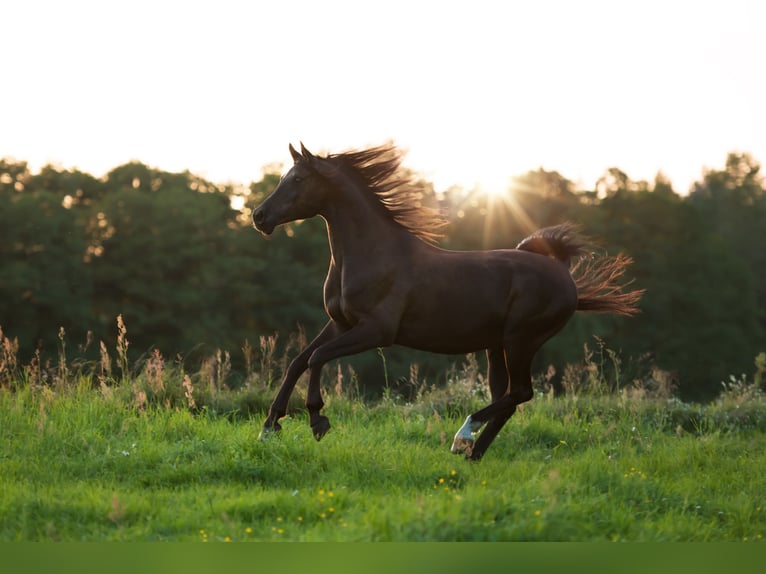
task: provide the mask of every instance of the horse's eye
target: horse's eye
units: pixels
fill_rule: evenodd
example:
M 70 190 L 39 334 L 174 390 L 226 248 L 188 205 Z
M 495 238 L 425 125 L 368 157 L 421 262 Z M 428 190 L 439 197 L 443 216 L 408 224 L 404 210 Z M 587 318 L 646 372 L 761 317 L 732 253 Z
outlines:
M 296 176 L 298 175 L 294 176 L 294 180 L 296 183 L 300 183 L 301 182 L 303 178 L 300 176 Z

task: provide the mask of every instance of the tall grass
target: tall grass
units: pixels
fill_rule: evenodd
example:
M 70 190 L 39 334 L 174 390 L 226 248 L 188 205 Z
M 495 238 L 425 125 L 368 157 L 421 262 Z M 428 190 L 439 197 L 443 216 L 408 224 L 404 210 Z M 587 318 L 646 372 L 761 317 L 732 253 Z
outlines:
M 122 340 L 112 352 L 103 345 L 96 365 L 67 360 L 64 340 L 56 363 L 19 365 L 13 341 L 0 335 L 0 540 L 195 540 L 201 542 L 275 540 L 577 540 L 761 541 L 766 531 L 764 464 L 766 460 L 766 405 L 761 386 L 766 356 L 758 356 L 755 374 L 726 381 L 717 400 L 706 405 L 684 403 L 672 395 L 672 379 L 659 372 L 633 381 L 607 348 L 586 349 L 581 364 L 567 368 L 563 395 L 551 392 L 549 372 L 538 377 L 536 399 L 520 408 L 480 464 L 471 463 L 448 453 L 453 434 L 469 411 L 486 404 L 487 396 L 477 362 L 471 358 L 450 373 L 446 385 L 436 387 L 420 379 L 415 367 L 410 374 L 409 393 L 386 392 L 377 402 L 360 399 L 353 372 L 337 370 L 323 384 L 333 429 L 320 444 L 313 439 L 298 393 L 279 437 L 261 443 L 255 439 L 286 359 L 275 356 L 273 340 L 264 339 L 257 350 L 245 344 L 247 373 L 236 377 L 226 352 L 216 352 L 194 372 L 155 351 L 133 365 L 127 362 L 127 330 L 122 323 Z

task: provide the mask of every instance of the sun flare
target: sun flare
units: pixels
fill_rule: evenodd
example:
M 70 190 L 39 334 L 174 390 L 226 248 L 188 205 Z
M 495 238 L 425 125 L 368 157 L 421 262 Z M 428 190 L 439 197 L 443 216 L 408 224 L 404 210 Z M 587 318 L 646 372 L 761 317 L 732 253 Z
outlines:
M 501 200 L 511 194 L 510 186 L 508 181 L 504 181 L 502 182 L 498 180 L 477 186 L 477 191 L 491 200 L 497 199 Z
M 510 185 L 503 188 L 492 188 L 492 191 L 484 190 L 479 190 L 486 198 L 486 214 L 483 232 L 485 246 L 489 244 L 492 237 L 501 230 L 507 230 L 509 226 L 518 226 L 524 234 L 530 233 L 536 229 L 536 225 L 524 208 L 519 202 Z

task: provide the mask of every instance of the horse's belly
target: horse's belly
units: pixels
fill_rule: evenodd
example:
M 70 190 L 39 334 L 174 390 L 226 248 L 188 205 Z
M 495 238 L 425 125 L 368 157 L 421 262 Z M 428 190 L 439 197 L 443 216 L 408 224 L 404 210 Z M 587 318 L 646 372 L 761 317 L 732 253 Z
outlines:
M 405 314 L 400 323 L 396 339 L 397 344 L 421 350 L 440 353 L 459 354 L 473 352 L 483 349 L 496 347 L 502 345 L 503 329 L 503 313 L 490 313 L 486 308 L 481 310 L 466 308 L 455 309 L 451 308 L 427 313 Z

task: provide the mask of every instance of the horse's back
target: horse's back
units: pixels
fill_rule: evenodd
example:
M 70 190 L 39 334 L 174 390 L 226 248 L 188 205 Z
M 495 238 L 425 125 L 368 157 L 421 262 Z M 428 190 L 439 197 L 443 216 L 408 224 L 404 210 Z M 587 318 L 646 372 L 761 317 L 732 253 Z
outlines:
M 575 310 L 577 299 L 576 288 L 566 266 L 560 262 L 540 255 L 517 250 L 469 251 L 454 251 L 431 249 L 423 256 L 413 259 L 411 271 L 407 276 L 410 283 L 406 306 L 401 318 L 397 343 L 426 350 L 454 353 L 468 352 L 500 345 L 513 323 L 537 320 L 566 321 Z
M 422 282 L 459 298 L 468 297 L 494 303 L 510 298 L 528 297 L 539 300 L 541 305 L 546 305 L 548 301 L 561 300 L 562 304 L 576 306 L 576 287 L 567 266 L 554 258 L 515 249 L 505 249 L 482 251 L 453 251 L 437 249 L 432 251 L 432 256 L 420 259 L 417 274 Z M 443 279 L 438 282 L 431 281 L 430 277 Z

